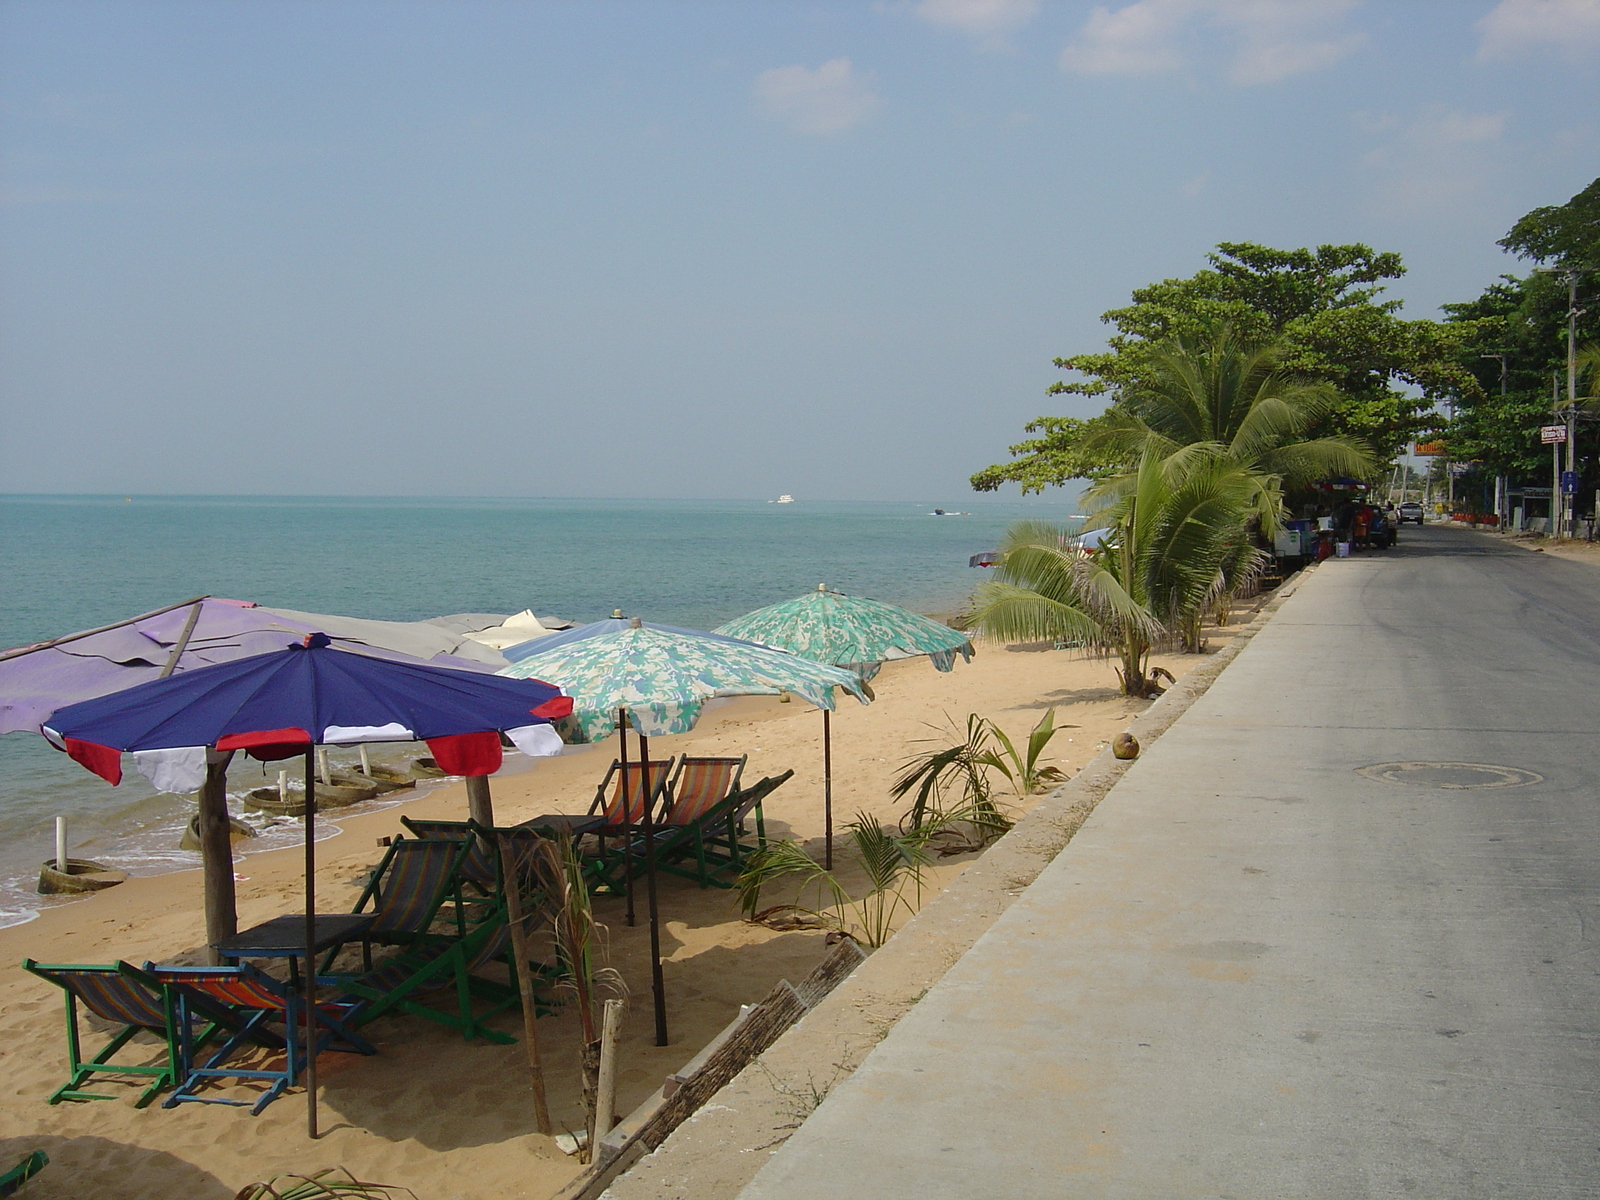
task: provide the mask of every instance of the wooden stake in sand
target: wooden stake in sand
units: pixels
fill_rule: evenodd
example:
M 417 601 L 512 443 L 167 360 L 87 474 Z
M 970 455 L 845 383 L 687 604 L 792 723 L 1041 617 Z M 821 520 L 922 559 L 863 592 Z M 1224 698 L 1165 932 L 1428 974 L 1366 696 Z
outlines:
M 513 853 L 509 839 L 502 835 L 497 838 L 508 911 L 509 928 L 516 962 L 516 974 L 524 1019 L 525 1040 L 534 1095 L 536 1123 L 540 1134 L 549 1135 L 552 1131 L 543 1076 L 537 1029 L 537 1010 L 529 964 L 530 960 L 522 905 L 521 886 L 522 871 Z
M 590 1137 L 590 1148 L 596 1147 L 616 1123 L 615 1105 L 616 1095 L 617 1044 L 620 1034 L 624 1005 L 620 999 L 608 999 L 604 1002 L 595 1110 L 595 1124 Z M 591 1162 L 595 1156 L 591 1148 Z

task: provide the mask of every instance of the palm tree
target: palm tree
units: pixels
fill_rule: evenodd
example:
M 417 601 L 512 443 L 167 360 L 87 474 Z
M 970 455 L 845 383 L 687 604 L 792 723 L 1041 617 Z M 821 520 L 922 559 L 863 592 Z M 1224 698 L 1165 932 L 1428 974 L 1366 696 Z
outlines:
M 1200 625 L 1206 611 L 1259 568 L 1262 557 L 1245 536 L 1245 518 L 1259 496 L 1259 481 L 1251 472 L 1221 456 L 1161 455 L 1159 445 L 1146 443 L 1135 470 L 1124 477 L 1114 499 L 1104 505 L 1111 531 L 1100 547 L 1086 554 L 1069 530 L 1030 521 L 1013 526 L 1004 538 L 994 581 L 980 586 L 963 618 L 963 625 L 1002 640 L 1058 639 L 1100 647 L 1121 659 L 1118 674 L 1124 694 L 1143 697 L 1159 690 L 1147 663 L 1150 650 L 1165 637 L 1177 636 L 1188 650 L 1198 650 Z
M 1298 380 L 1283 367 L 1283 345 L 1244 342 L 1227 324 L 1219 324 L 1208 338 L 1177 337 L 1150 350 L 1145 378 L 1106 413 L 1093 440 L 1095 449 L 1132 465 L 1151 450 L 1180 473 L 1203 462 L 1223 461 L 1245 473 L 1253 484 L 1248 509 L 1270 536 L 1279 527 L 1284 487 L 1308 484 L 1331 475 L 1367 476 L 1376 467 L 1370 451 L 1355 441 L 1340 437 L 1307 438 L 1303 436 L 1338 399 L 1332 386 Z M 1115 504 L 1133 484 L 1135 471 L 1103 481 L 1086 495 L 1090 503 Z

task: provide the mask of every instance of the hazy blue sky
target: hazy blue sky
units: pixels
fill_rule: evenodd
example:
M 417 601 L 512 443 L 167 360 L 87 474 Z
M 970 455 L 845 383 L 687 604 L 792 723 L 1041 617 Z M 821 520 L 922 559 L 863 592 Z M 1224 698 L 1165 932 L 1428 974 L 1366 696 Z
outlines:
M 997 459 L 1047 401 L 1052 357 L 1100 345 L 1099 315 L 1145 281 L 1194 272 L 1217 240 L 1255 240 L 1284 247 L 1355 240 L 1402 253 L 1411 272 L 1396 290 L 1414 316 L 1474 294 L 1510 265 L 1493 243 L 1529 207 L 1562 202 L 1600 173 L 1600 0 L 1360 3 L 1356 0 L 1143 0 L 1099 6 L 1043 0 L 889 0 L 879 3 L 72 2 L 0 3 L 0 491 L 377 493 L 886 498 L 960 497 L 969 473 Z

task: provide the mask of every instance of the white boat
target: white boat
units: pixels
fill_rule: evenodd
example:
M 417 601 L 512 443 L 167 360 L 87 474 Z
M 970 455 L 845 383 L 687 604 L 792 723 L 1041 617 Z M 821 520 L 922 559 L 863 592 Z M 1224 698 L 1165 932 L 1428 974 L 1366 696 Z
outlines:
M 789 504 L 794 503 L 794 496 L 787 494 L 782 494 L 777 498 L 776 503 L 781 504 Z

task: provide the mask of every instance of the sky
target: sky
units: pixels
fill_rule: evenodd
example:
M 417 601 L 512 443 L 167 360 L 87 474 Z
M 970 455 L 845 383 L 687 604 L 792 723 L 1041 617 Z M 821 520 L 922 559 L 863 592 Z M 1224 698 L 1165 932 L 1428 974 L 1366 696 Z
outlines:
M 237 0 L 227 3 L 0 1 L 0 492 L 894 499 L 955 497 L 1041 413 L 1091 414 L 1085 400 L 1047 397 L 1055 357 L 1101 347 L 1101 315 L 1145 282 L 1193 274 L 1217 241 L 1256 241 L 1283 248 L 1354 241 L 1401 253 L 1410 270 L 1391 292 L 1422 317 L 1520 267 L 1493 244 L 1526 210 L 1563 202 L 1600 174 L 1600 0 L 1139 0 L 1098 5 L 1040 0 L 893 0 L 829 3 Z

